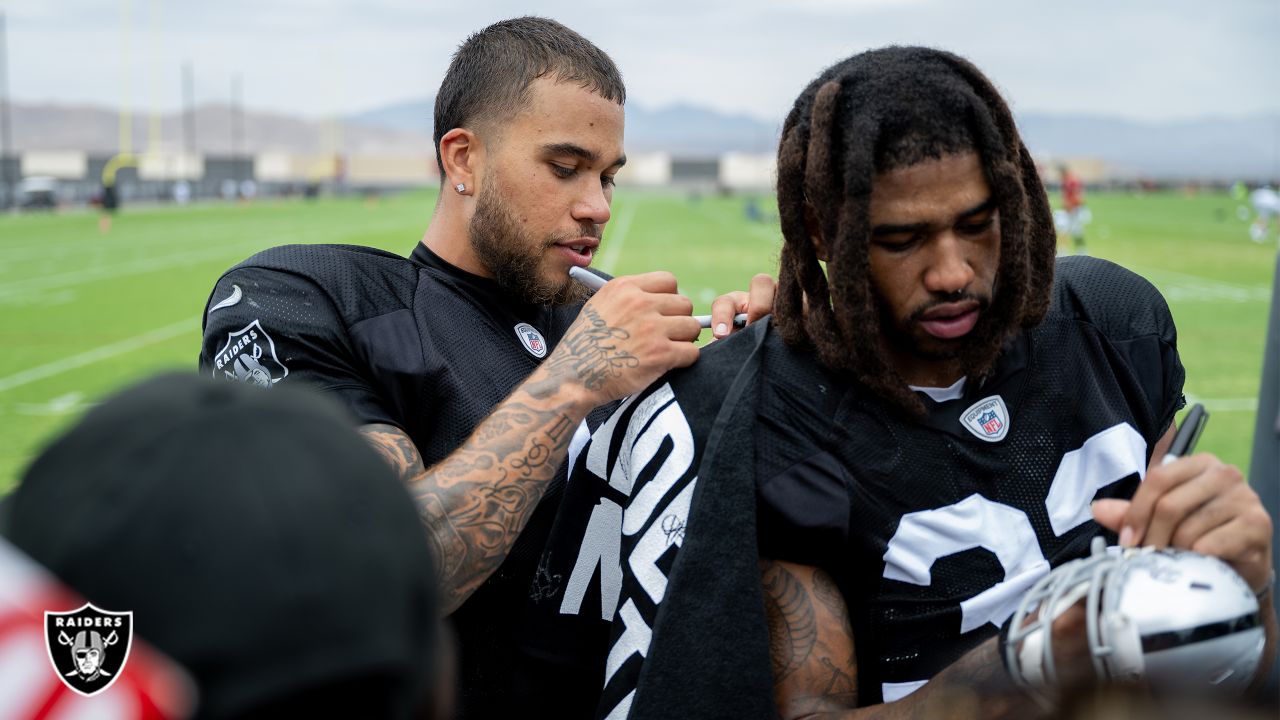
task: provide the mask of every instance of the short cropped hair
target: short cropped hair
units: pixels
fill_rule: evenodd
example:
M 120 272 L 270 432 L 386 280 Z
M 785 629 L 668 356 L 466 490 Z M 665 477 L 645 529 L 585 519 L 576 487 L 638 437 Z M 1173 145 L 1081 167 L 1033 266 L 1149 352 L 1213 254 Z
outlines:
M 606 53 L 576 32 L 553 20 L 527 16 L 497 22 L 470 36 L 456 51 L 436 97 L 434 116 L 434 140 L 437 154 L 443 135 L 455 128 L 506 120 L 529 102 L 528 88 L 535 79 L 549 76 L 563 82 L 571 82 L 620 105 L 625 102 L 625 89 L 620 72 Z M 443 161 L 437 156 L 438 165 L 443 178 Z

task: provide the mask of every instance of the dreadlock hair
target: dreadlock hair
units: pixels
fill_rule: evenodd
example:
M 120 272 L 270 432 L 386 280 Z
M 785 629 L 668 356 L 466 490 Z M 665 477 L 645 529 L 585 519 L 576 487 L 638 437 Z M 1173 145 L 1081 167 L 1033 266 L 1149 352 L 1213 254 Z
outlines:
M 546 18 L 527 16 L 497 22 L 469 36 L 455 52 L 437 95 L 434 111 L 434 142 L 438 154 L 441 138 L 450 130 L 472 124 L 502 122 L 529 103 L 529 85 L 539 77 L 552 77 L 559 81 L 577 83 L 582 87 L 620 105 L 625 102 L 625 88 L 620 72 L 606 53 L 582 36 L 560 23 Z M 441 178 L 445 180 L 442 158 L 437 157 Z
M 876 395 L 913 414 L 923 414 L 924 406 L 890 362 L 880 308 L 869 274 L 870 198 L 875 174 L 958 153 L 978 153 L 999 214 L 1001 241 L 999 264 L 991 306 L 982 315 L 959 357 L 969 374 L 979 378 L 992 370 L 1001 346 L 1021 328 L 1036 326 L 1049 308 L 1056 240 L 1048 199 L 1030 155 L 1021 140 L 1008 107 L 990 81 L 973 64 L 951 53 L 923 47 L 888 47 L 853 56 L 827 69 L 803 91 L 785 120 L 778 155 L 777 194 L 783 242 L 774 315 L 777 328 L 789 344 L 812 347 L 825 366 L 850 372 Z M 807 212 L 827 251 L 825 274 L 806 222 Z

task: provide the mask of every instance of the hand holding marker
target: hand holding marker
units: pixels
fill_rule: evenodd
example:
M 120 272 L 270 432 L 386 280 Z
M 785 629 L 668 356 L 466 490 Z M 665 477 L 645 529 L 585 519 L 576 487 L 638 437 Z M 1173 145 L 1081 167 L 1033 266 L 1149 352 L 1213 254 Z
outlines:
M 569 275 L 574 279 L 593 290 L 599 290 L 607 281 L 603 278 L 581 267 L 576 266 L 569 268 Z M 711 328 L 711 315 L 695 315 L 694 317 L 703 328 Z M 734 318 L 734 327 L 742 327 L 746 325 L 747 319 L 747 313 L 739 313 Z

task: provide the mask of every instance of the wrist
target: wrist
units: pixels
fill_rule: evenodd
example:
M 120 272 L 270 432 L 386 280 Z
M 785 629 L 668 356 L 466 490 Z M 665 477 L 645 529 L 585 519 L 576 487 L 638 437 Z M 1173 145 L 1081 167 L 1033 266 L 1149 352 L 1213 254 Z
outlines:
M 602 403 L 601 399 L 579 382 L 569 378 L 551 373 L 545 365 L 538 368 L 522 385 L 523 390 L 537 402 L 560 408 L 567 414 L 576 418 L 584 417 L 594 408 Z
M 1276 580 L 1276 574 L 1273 568 L 1269 570 L 1267 579 L 1260 588 L 1252 588 L 1256 599 L 1260 607 L 1262 606 L 1271 598 Z

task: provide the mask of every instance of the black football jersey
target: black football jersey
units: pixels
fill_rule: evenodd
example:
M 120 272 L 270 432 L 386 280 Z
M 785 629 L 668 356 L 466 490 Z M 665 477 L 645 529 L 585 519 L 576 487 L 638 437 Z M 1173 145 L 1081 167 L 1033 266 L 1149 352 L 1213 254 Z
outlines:
M 660 632 L 672 619 L 669 583 L 680 577 L 684 549 L 697 536 L 700 562 L 730 558 L 734 525 L 752 527 L 761 556 L 823 567 L 835 578 L 849 607 L 856 643 L 860 704 L 903 698 L 972 647 L 995 634 L 1026 590 L 1054 566 L 1087 554 L 1090 539 L 1102 530 L 1091 518 L 1089 503 L 1099 497 L 1129 497 L 1145 473 L 1153 449 L 1184 402 L 1175 328 L 1162 296 L 1144 279 L 1104 260 L 1076 256 L 1058 261 L 1051 309 L 1041 324 L 1016 336 L 1004 349 L 995 369 L 983 382 L 967 381 L 959 397 L 939 403 L 925 397 L 927 416 L 917 419 L 885 403 L 848 377 L 828 371 L 809 353 L 789 347 L 772 331 L 757 346 L 739 335 L 690 368 L 674 372 L 622 408 L 594 436 L 570 483 L 594 476 L 628 496 L 621 518 L 621 586 L 600 716 L 622 717 L 644 694 Z M 720 446 L 728 438 L 751 437 L 752 449 L 719 470 L 755 483 L 755 524 L 744 518 L 713 519 L 702 528 L 692 519 L 698 510 L 695 486 L 724 482 L 701 466 L 708 436 Z M 727 422 L 724 407 L 742 403 L 728 385 L 737 368 L 753 365 L 750 420 Z M 710 625 L 719 621 L 714 597 L 702 597 Z M 719 658 L 707 668 L 730 667 L 728 678 L 740 673 L 732 658 Z
M 457 449 L 484 418 L 539 365 L 575 318 L 580 306 L 555 308 L 515 302 L 492 281 L 458 270 L 419 243 L 409 258 L 362 246 L 298 245 L 269 249 L 232 268 L 219 279 L 207 304 L 200 369 L 214 377 L 252 382 L 267 388 L 279 383 L 305 383 L 341 399 L 359 424 L 386 423 L 405 430 L 429 467 Z M 545 671 L 542 666 L 575 667 L 584 662 L 575 652 L 602 643 L 575 640 L 580 632 L 599 639 L 605 630 L 599 615 L 587 616 L 584 630 L 571 618 L 560 620 L 560 606 L 526 606 L 562 493 L 565 473 L 562 468 L 502 566 L 451 616 L 459 653 L 459 717 L 499 717 L 558 713 L 562 697 L 598 692 L 598 682 L 582 673 Z M 565 641 L 530 659 L 518 650 L 522 624 L 552 624 Z M 555 554 L 576 555 L 576 547 Z M 545 611 L 551 619 L 530 615 Z
M 1087 554 L 1090 539 L 1103 530 L 1092 520 L 1089 504 L 1099 497 L 1130 497 L 1149 465 L 1152 450 L 1184 402 L 1174 325 L 1162 297 L 1148 282 L 1108 262 L 1075 256 L 1058 262 L 1052 310 L 1039 326 L 1014 338 L 985 383 L 967 383 L 961 397 L 937 403 L 926 397 L 927 417 L 914 422 L 855 385 L 846 385 L 837 401 L 823 388 L 830 379 L 812 363 L 790 363 L 779 346 L 772 353 L 789 372 L 769 373 L 771 356 L 766 356 L 756 448 L 761 553 L 767 556 L 824 567 L 833 575 L 849 606 L 856 641 L 860 702 L 867 704 L 902 698 L 999 629 L 1028 588 L 1051 568 Z

